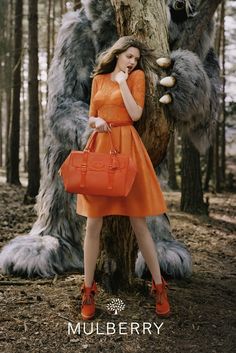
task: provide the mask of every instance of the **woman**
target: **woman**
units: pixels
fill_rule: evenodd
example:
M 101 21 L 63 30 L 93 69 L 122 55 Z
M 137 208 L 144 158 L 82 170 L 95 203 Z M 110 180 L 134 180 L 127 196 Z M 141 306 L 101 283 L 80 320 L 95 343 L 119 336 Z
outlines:
M 110 149 L 110 140 L 107 132 L 111 131 L 113 141 L 116 148 L 121 153 L 129 154 L 136 164 L 138 171 L 132 188 L 127 197 L 112 197 L 77 195 L 77 213 L 87 217 L 86 233 L 84 241 L 84 262 L 85 280 L 81 290 L 82 294 L 82 300 L 81 313 L 84 320 L 93 318 L 95 311 L 95 304 L 94 299 L 97 288 L 94 279 L 94 275 L 99 249 L 100 234 L 104 216 L 111 215 L 123 215 L 128 216 L 137 239 L 138 245 L 152 275 L 152 292 L 156 293 L 156 313 L 160 316 L 169 316 L 170 310 L 166 290 L 166 283 L 161 275 L 157 256 L 153 240 L 147 226 L 145 217 L 164 213 L 167 209 L 157 178 L 150 159 L 141 139 L 132 124 L 141 118 L 143 110 L 145 97 L 145 76 L 144 71 L 146 67 L 153 67 L 155 60 L 152 50 L 131 36 L 126 36 L 120 38 L 113 46 L 100 55 L 93 76 L 89 115 L 89 126 L 99 132 L 96 138 L 96 151 L 107 153 Z

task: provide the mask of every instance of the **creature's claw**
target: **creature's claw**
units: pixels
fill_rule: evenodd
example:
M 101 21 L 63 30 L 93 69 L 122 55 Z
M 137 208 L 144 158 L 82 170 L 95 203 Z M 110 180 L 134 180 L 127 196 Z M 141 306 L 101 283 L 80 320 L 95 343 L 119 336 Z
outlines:
M 173 87 L 175 85 L 176 81 L 175 77 L 171 76 L 167 76 L 160 80 L 160 84 L 165 87 Z
M 156 62 L 160 67 L 164 68 L 168 68 L 171 64 L 171 58 L 165 57 L 161 58 L 160 58 L 156 60 Z
M 159 101 L 160 102 L 164 104 L 168 104 L 172 102 L 172 98 L 170 94 L 166 94 L 160 98 Z

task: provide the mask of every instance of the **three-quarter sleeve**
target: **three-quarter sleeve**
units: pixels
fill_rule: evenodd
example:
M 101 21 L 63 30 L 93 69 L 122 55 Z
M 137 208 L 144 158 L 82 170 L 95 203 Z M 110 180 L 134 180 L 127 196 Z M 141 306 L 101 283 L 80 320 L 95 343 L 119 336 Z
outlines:
M 144 107 L 145 99 L 145 75 L 143 71 L 141 70 L 137 70 L 132 73 L 132 74 L 131 93 L 137 104 L 142 108 Z
M 92 83 L 91 92 L 90 102 L 89 113 L 89 117 L 93 117 L 92 116 L 96 117 L 97 115 L 97 109 L 95 104 L 94 97 L 97 91 L 97 77 L 96 75 L 93 79 Z

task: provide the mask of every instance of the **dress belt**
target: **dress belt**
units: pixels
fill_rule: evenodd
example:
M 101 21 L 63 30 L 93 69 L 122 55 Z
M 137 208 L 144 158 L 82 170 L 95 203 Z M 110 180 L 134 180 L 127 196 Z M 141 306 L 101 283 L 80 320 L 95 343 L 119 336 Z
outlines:
M 129 121 L 122 121 L 124 122 L 120 121 L 106 121 L 108 125 L 112 126 L 110 127 L 115 127 L 124 126 L 133 125 L 133 122 Z

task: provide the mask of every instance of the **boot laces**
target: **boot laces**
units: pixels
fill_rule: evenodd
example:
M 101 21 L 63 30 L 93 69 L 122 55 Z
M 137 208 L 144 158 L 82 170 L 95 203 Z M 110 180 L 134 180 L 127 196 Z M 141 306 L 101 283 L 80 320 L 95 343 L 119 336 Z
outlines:
M 95 290 L 91 288 L 91 289 L 87 290 L 84 286 L 81 291 L 83 295 L 82 305 L 83 304 L 92 304 L 93 300 L 94 300 Z
M 152 288 L 152 292 L 156 295 L 156 301 L 158 304 L 162 304 L 163 303 L 163 299 L 165 295 L 166 287 L 168 288 L 168 285 L 165 283 L 163 283 L 162 288 L 162 290 L 160 291 L 155 288 Z
M 82 304 L 84 305 L 85 303 L 85 305 L 88 304 L 88 305 L 92 304 L 93 300 L 93 296 L 94 297 L 92 293 L 86 294 L 88 293 L 84 293 L 84 296 Z
M 158 292 L 157 290 L 156 295 L 157 304 L 162 304 L 163 302 L 163 290 L 162 292 Z

